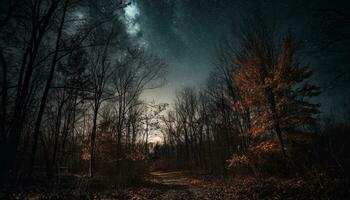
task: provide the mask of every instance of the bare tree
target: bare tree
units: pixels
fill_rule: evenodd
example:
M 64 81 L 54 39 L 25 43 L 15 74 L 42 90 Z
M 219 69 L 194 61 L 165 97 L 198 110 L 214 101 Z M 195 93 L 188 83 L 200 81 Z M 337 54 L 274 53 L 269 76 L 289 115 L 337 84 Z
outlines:
M 117 119 L 116 125 L 118 130 L 116 131 L 117 137 L 117 157 L 119 158 L 123 157 L 122 146 L 123 128 L 127 127 L 126 126 L 126 116 L 130 110 L 140 103 L 138 99 L 141 93 L 146 89 L 152 89 L 158 87 L 163 83 L 162 79 L 164 78 L 165 64 L 160 60 L 158 58 L 151 55 L 147 55 L 144 51 L 128 49 L 125 56 L 121 58 L 116 67 L 116 71 L 114 79 L 114 85 L 116 98 L 115 101 L 116 105 L 115 108 Z

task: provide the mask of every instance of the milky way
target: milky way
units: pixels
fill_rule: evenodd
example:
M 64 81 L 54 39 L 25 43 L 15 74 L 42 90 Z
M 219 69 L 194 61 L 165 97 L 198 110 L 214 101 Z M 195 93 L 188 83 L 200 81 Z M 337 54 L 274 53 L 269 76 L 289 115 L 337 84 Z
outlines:
M 172 102 L 174 97 L 175 91 L 186 86 L 201 88 L 211 71 L 213 70 L 216 57 L 216 46 L 226 38 L 234 36 L 242 23 L 241 17 L 257 13 L 272 19 L 277 19 L 276 22 L 280 29 L 290 30 L 297 35 L 301 41 L 311 40 L 320 34 L 315 27 L 312 27 L 315 23 L 312 12 L 322 6 L 330 4 L 330 1 L 312 1 L 290 0 L 286 1 L 268 0 L 263 1 L 257 0 L 244 1 L 222 0 L 133 0 L 129 6 L 124 9 L 124 22 L 126 26 L 126 30 L 136 44 L 163 59 L 168 65 L 167 83 L 162 87 L 158 89 L 147 91 L 143 94 L 143 98 L 150 100 L 156 100 L 160 102 Z M 315 79 L 322 79 L 323 84 L 329 77 L 329 67 L 323 66 L 325 62 L 315 61 L 311 58 L 306 61 L 317 71 Z

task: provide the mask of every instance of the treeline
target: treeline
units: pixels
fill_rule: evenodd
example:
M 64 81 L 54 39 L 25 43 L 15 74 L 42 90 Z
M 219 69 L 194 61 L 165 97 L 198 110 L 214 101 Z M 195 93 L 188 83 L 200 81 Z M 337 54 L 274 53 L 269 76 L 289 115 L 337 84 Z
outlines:
M 57 178 L 61 170 L 66 168 L 72 172 L 87 173 L 92 177 L 100 168 L 101 162 L 109 164 L 109 168 L 121 170 L 123 160 L 142 160 L 144 155 L 148 153 L 147 138 L 143 127 L 148 123 L 146 115 L 150 107 L 139 99 L 143 90 L 158 87 L 163 83 L 165 64 L 158 58 L 133 45 L 125 31 L 123 8 L 129 5 L 127 1 L 54 0 L 50 1 L 36 0 L 7 0 L 1 2 L 0 41 L 1 108 L 0 131 L 0 181 L 1 185 L 36 176 L 41 172 L 45 172 L 49 178 Z
M 290 32 L 285 32 L 277 30 L 259 17 L 248 17 L 242 25 L 238 39 L 232 41 L 228 40 L 219 47 L 215 70 L 211 73 L 207 83 L 198 91 L 193 88 L 185 88 L 176 93 L 175 107 L 164 118 L 164 144 L 157 146 L 154 156 L 159 159 L 155 164 L 154 168 L 174 168 L 205 169 L 219 173 L 227 172 L 227 169 L 243 165 L 256 174 L 258 168 L 267 171 L 283 172 L 291 168 L 308 168 L 307 161 L 314 159 L 315 155 L 325 151 L 328 147 L 319 143 L 321 137 L 319 104 L 315 103 L 314 97 L 320 95 L 320 88 L 314 85 L 310 78 L 313 74 L 311 68 L 304 63 L 301 56 L 305 56 L 299 50 L 300 45 Z M 268 166 L 261 164 L 268 161 Z M 323 158 L 330 156 L 329 152 Z M 314 158 L 308 157 L 312 153 Z

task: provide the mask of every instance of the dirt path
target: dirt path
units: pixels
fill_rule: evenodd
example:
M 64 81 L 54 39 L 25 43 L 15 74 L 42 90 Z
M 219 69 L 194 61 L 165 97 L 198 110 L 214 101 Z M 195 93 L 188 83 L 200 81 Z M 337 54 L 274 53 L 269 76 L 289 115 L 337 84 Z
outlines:
M 145 199 L 166 200 L 185 200 L 202 199 L 200 193 L 199 189 L 194 186 L 197 180 L 189 177 L 184 172 L 178 171 L 173 172 L 152 172 L 146 182 L 146 184 L 136 190 L 132 191 L 131 197 L 132 196 L 134 197 L 130 199 Z

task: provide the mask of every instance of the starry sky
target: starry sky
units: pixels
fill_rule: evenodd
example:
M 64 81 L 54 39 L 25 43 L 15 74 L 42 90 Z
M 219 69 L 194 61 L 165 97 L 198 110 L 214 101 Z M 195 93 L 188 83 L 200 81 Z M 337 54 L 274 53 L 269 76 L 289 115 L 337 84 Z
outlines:
M 173 102 L 175 91 L 186 86 L 201 88 L 213 69 L 216 56 L 216 46 L 227 38 L 234 38 L 242 22 L 242 16 L 254 14 L 262 15 L 268 19 L 274 20 L 280 30 L 290 30 L 303 44 L 305 50 L 310 52 L 304 60 L 315 70 L 314 80 L 321 86 L 326 86 L 338 72 L 346 70 L 348 61 L 344 55 L 328 56 L 312 53 L 317 47 L 320 42 L 315 42 L 315 38 L 334 37 L 338 32 L 326 35 L 324 13 L 320 11 L 326 8 L 342 9 L 346 11 L 349 7 L 345 1 L 315 0 L 306 1 L 302 0 L 132 0 L 130 5 L 124 9 L 124 22 L 127 32 L 134 43 L 163 59 L 168 66 L 167 81 L 163 87 L 145 92 L 143 98 L 160 102 Z M 348 84 L 344 82 L 340 88 L 324 93 L 320 100 L 328 103 L 334 100 L 333 96 L 339 96 L 338 93 L 344 93 L 344 88 L 349 89 Z M 334 67 L 334 60 L 338 63 Z
M 161 101 L 172 102 L 175 91 L 185 86 L 199 87 L 207 77 L 213 65 L 213 61 L 215 58 L 215 45 L 222 36 L 229 31 L 230 24 L 229 11 L 221 1 L 192 1 L 182 0 L 183 1 L 158 0 L 154 1 L 146 0 L 133 1 L 125 10 L 127 24 L 127 32 L 142 46 L 152 53 L 163 59 L 168 65 L 167 83 L 159 89 L 147 91 L 144 95 L 147 99 L 155 99 Z

